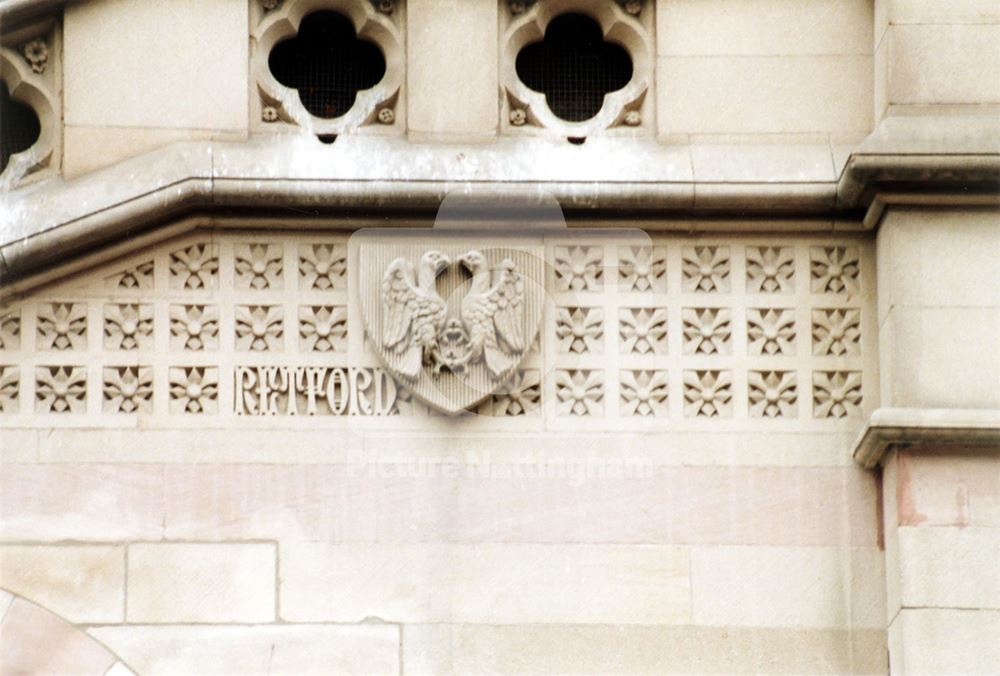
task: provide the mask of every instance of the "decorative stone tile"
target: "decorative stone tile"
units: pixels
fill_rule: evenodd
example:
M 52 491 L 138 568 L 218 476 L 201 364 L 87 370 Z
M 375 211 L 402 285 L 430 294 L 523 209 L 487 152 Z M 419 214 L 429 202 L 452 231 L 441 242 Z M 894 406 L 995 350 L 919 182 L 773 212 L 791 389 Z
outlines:
M 732 332 L 731 321 L 731 312 L 725 308 L 684 308 L 682 312 L 684 343 L 684 354 L 720 354 L 727 355 L 732 353 L 731 336 Z
M 619 291 L 626 292 L 646 292 L 650 291 L 663 293 L 667 291 L 667 273 L 666 251 L 661 247 L 637 246 L 621 246 L 618 248 L 619 258 L 618 263 Z
M 182 413 L 195 414 L 214 414 L 218 412 L 218 369 L 214 367 L 171 367 L 169 371 L 170 391 L 169 409 L 172 414 Z
M 122 350 L 127 351 L 141 349 L 151 349 L 153 345 L 153 307 L 148 304 L 109 304 L 104 306 L 104 349 L 109 350 Z
M 599 246 L 555 246 L 554 251 L 555 283 L 557 292 L 601 291 L 603 287 L 604 264 L 603 257 L 603 248 Z
M 641 416 L 664 417 L 669 416 L 668 401 L 668 386 L 667 373 L 663 371 L 635 370 L 624 370 L 620 372 L 619 387 L 621 403 L 619 412 L 623 416 Z
M 686 417 L 732 417 L 732 375 L 730 371 L 708 370 L 686 370 L 684 374 L 684 408 Z
M 730 275 L 731 270 L 730 251 L 729 246 L 692 246 L 682 248 L 682 288 L 684 292 L 713 292 L 726 293 L 730 291 L 731 286 Z
M 860 292 L 859 278 L 860 274 L 860 264 L 858 248 L 853 246 L 827 246 L 823 247 L 810 247 L 811 289 L 813 293 L 856 294 Z
M 42 350 L 83 350 L 87 348 L 87 303 L 43 303 L 38 305 L 37 326 L 37 349 Z
M 795 312 L 791 309 L 769 308 L 747 310 L 747 317 L 748 353 L 752 356 L 762 355 L 777 356 L 790 356 L 795 354 Z
M 123 366 L 119 367 L 104 367 L 103 372 L 103 403 L 102 408 L 105 413 L 152 413 L 152 405 L 153 386 L 152 377 L 152 368 L 147 366 Z
M 20 379 L 20 368 L 15 365 L 0 365 L 0 413 L 16 413 L 19 409 Z
M 790 293 L 794 291 L 794 275 L 795 271 L 794 254 L 794 249 L 790 247 L 760 246 L 749 246 L 746 251 L 747 292 L 752 293 Z
M 41 366 L 35 368 L 35 413 L 86 413 L 87 373 L 86 368 L 82 366 Z
M 748 384 L 749 412 L 751 417 L 788 418 L 797 417 L 797 374 L 793 371 L 749 371 L 748 376 Z
M 21 313 L 20 309 L 15 309 L 6 312 L 0 313 L 0 350 L 19 350 L 21 343 Z
M 603 310 L 599 308 L 575 307 L 561 307 L 557 309 L 556 326 L 556 342 L 560 353 L 585 354 L 599 354 L 603 352 L 604 332 L 604 319 Z
M 848 309 L 813 309 L 812 314 L 812 324 L 813 354 L 820 356 L 860 356 L 860 324 L 861 318 L 859 309 Z
M 490 415 L 511 417 L 524 416 L 536 416 L 540 413 L 541 401 L 541 385 L 540 374 L 537 369 L 520 369 L 495 393 L 490 398 L 488 407 Z
M 138 264 L 121 272 L 108 276 L 105 280 L 107 286 L 114 289 L 123 290 L 145 291 L 153 289 L 154 283 L 154 262 L 150 260 Z
M 815 418 L 840 418 L 860 415 L 862 400 L 862 380 L 860 372 L 852 371 L 815 371 L 813 375 L 813 413 Z
M 237 289 L 272 290 L 278 290 L 282 288 L 283 251 L 280 245 L 273 244 L 253 243 L 254 244 L 235 244 L 234 251 L 235 285 Z
M 283 348 L 283 306 L 240 305 L 236 307 L 235 318 L 235 345 L 237 350 L 264 351 L 277 351 Z
M 604 379 L 603 372 L 598 370 L 573 369 L 555 371 L 555 380 L 557 403 L 557 410 L 559 415 L 586 416 L 599 416 L 604 414 Z
M 667 329 L 667 310 L 663 308 L 619 308 L 619 345 L 621 354 L 647 354 L 651 352 L 658 355 L 666 355 L 668 350 Z
M 326 352 L 331 351 L 345 351 L 347 347 L 347 308 L 343 306 L 299 306 L 299 326 L 300 348 L 306 351 Z
M 346 248 L 340 245 L 332 244 L 313 244 L 299 246 L 299 288 L 305 290 L 342 290 L 346 288 L 347 280 L 347 269 Z
M 170 317 L 170 349 L 193 351 L 215 350 L 219 348 L 218 327 L 219 314 L 217 305 L 171 305 L 169 309 Z
M 217 245 L 208 243 L 200 243 L 170 253 L 170 289 L 212 289 L 217 287 L 219 262 Z

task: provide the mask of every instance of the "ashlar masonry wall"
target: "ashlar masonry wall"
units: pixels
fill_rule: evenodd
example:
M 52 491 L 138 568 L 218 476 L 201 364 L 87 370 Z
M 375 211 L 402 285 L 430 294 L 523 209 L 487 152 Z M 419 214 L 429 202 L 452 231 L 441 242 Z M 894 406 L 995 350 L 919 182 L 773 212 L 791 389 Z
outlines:
M 510 384 L 458 419 L 432 412 L 388 376 L 365 344 L 355 290 L 360 271 L 347 254 L 346 233 L 221 229 L 195 231 L 39 289 L 7 307 L 3 319 L 3 468 L 0 478 L 0 586 L 57 614 L 97 640 L 136 673 L 332 672 L 521 673 L 740 670 L 883 673 L 887 667 L 883 562 L 875 476 L 853 465 L 844 449 L 878 399 L 871 241 L 825 236 L 655 236 L 645 245 L 609 236 L 561 238 L 546 245 L 548 305 L 538 344 Z M 319 379 L 310 416 L 307 368 Z M 293 391 L 299 415 L 287 415 Z

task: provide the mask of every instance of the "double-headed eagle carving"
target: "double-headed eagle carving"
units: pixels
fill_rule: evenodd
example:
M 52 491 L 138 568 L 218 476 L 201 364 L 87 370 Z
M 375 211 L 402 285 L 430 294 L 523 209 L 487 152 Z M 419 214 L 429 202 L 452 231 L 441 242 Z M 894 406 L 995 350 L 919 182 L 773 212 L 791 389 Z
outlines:
M 383 313 L 383 348 L 399 357 L 398 373 L 408 379 L 416 379 L 423 365 L 430 367 L 436 376 L 445 368 L 455 373 L 462 373 L 469 365 L 482 359 L 490 375 L 497 380 L 506 378 L 518 364 L 525 347 L 523 306 L 525 293 L 524 278 L 510 258 L 504 259 L 492 270 L 486 258 L 479 250 L 470 250 L 456 260 L 472 274 L 471 286 L 463 299 L 457 316 L 451 315 L 447 303 L 436 291 L 436 279 L 451 263 L 450 259 L 437 250 L 425 252 L 415 268 L 406 258 L 397 258 L 390 263 L 384 275 L 382 285 Z

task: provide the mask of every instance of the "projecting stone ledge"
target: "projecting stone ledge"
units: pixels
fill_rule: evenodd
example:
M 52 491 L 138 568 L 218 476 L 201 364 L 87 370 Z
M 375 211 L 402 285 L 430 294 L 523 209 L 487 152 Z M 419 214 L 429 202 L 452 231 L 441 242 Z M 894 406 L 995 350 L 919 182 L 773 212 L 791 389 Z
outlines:
M 972 447 L 992 449 L 1000 460 L 1000 410 L 880 408 L 874 412 L 854 443 L 851 450 L 854 460 L 866 468 L 874 468 L 892 446 L 925 446 L 946 444 L 950 448 Z

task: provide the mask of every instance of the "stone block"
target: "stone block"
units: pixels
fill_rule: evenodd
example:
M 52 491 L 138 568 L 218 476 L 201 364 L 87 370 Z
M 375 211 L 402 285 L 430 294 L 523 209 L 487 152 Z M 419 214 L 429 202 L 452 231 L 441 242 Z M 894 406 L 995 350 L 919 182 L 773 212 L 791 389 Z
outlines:
M 995 209 L 941 210 L 891 208 L 887 212 L 880 227 L 877 250 L 879 321 L 883 321 L 893 306 L 972 307 L 987 307 L 1000 308 L 1000 278 L 997 274 L 996 254 L 1000 249 L 1000 215 Z
M 777 138 L 768 135 L 765 142 L 747 143 L 731 143 L 727 138 L 695 136 L 691 137 L 691 153 L 695 181 L 709 183 L 730 182 L 734 183 L 757 182 L 835 182 L 830 144 L 827 139 L 811 139 L 815 142 L 803 141 L 793 135 L 780 135 Z
M 123 546 L 18 545 L 0 547 L 0 586 L 32 601 L 75 623 L 107 623 L 120 622 L 124 619 L 125 577 L 125 550 Z
M 850 132 L 871 130 L 872 125 L 873 59 L 872 55 L 856 56 L 807 55 L 772 57 L 749 56 L 715 57 L 666 56 L 658 58 L 657 87 L 659 131 L 660 135 L 681 133 L 692 134 Z
M 165 465 L 166 535 L 175 539 L 273 539 L 357 543 L 445 542 L 450 543 L 574 543 L 836 545 L 875 546 L 877 530 L 872 476 L 857 468 L 658 467 L 648 476 L 590 478 L 580 483 L 543 465 L 529 467 L 535 474 L 518 476 L 514 465 L 455 467 L 456 476 L 414 476 L 406 464 L 374 472 L 341 465 Z M 441 509 L 441 495 L 449 496 L 448 509 Z
M 813 674 L 886 673 L 885 631 L 879 630 L 810 630 L 806 629 L 680 626 L 536 625 L 532 626 L 442 625 L 406 625 L 403 635 L 403 661 L 406 673 L 439 675 L 480 673 L 501 674 L 538 674 L 807 673 Z
M 209 674 L 399 674 L 399 628 L 391 625 L 274 625 L 264 626 L 127 626 L 91 628 L 90 633 L 116 653 L 138 673 L 146 675 Z
M 155 466 L 127 464 L 108 465 L 102 464 L 5 464 L 0 475 L 0 540 L 51 541 L 55 540 L 112 541 L 135 539 L 160 539 L 162 532 L 163 514 L 162 469 Z
M 267 622 L 275 620 L 276 548 L 273 544 L 170 544 L 134 544 L 129 546 L 127 591 L 128 595 L 127 620 L 132 623 L 200 622 L 235 622 L 244 623 Z
M 891 72 L 889 92 L 889 104 L 983 104 L 1000 103 L 1000 24 L 976 25 L 904 25 L 891 27 L 890 48 Z
M 746 0 L 736 3 L 725 0 L 661 0 L 657 7 L 657 31 L 658 51 L 659 55 L 713 55 L 717 56 L 760 55 L 844 54 L 866 55 L 871 53 L 872 13 L 870 0 Z
M 1000 528 L 901 527 L 898 534 L 903 608 L 935 607 L 1000 610 Z
M 175 0 L 163 3 L 150 3 L 139 0 L 104 0 L 70 5 L 64 15 L 64 112 L 66 125 L 109 127 L 163 127 L 193 129 L 246 129 L 248 118 L 248 3 L 242 0 L 220 0 L 212 3 L 199 0 Z
M 181 141 L 237 140 L 245 138 L 246 134 L 241 131 L 212 131 L 200 129 L 120 127 L 113 128 L 92 126 L 66 126 L 64 130 L 63 163 L 63 173 L 68 178 L 73 178 L 101 168 L 112 166 L 123 160 L 141 155 L 157 148 Z
M 492 139 L 497 133 L 499 104 L 497 89 L 498 67 L 498 12 L 495 3 L 461 0 L 410 0 L 407 4 L 407 20 L 410 28 L 407 37 L 407 114 L 410 133 L 424 137 L 471 141 Z
M 1000 6 L 993 0 L 950 0 L 946 4 L 936 0 L 884 0 L 883 4 L 887 4 L 892 23 L 896 25 L 910 24 L 1000 24 Z
M 994 674 L 1000 661 L 1000 611 L 991 610 L 919 609 L 903 609 L 889 628 L 890 673 L 937 674 Z
M 504 624 L 574 623 L 579 624 L 679 624 L 690 620 L 690 597 L 687 550 L 681 547 L 625 545 L 328 545 L 311 543 L 281 546 L 281 619 L 298 622 L 321 621 L 354 622 L 370 617 L 389 622 L 440 622 Z
M 882 628 L 885 622 L 884 573 L 882 552 L 875 548 L 706 547 L 694 547 L 691 553 L 692 610 L 694 624 L 717 626 L 847 628 Z
M 1000 408 L 1000 330 L 1000 313 L 994 308 L 952 308 L 896 306 L 888 315 L 880 330 L 882 405 L 891 407 L 956 408 Z
M 902 451 L 898 453 L 899 463 L 900 485 L 895 497 L 899 515 L 898 523 L 903 526 L 946 526 L 1000 528 L 1000 458 L 986 448 L 978 451 L 942 453 L 928 448 L 926 452 Z
M 0 674 L 71 674 L 83 676 L 103 676 L 115 664 L 116 658 L 101 645 L 79 629 L 44 609 L 23 599 L 15 599 L 3 616 L 0 628 Z

